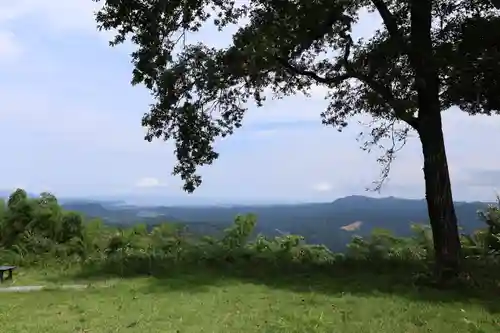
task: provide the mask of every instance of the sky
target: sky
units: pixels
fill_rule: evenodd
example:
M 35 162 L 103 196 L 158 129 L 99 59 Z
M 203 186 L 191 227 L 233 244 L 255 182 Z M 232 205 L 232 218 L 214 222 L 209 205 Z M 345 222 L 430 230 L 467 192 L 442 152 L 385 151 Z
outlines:
M 180 179 L 170 175 L 175 161 L 172 144 L 161 141 L 147 142 L 143 140 L 145 130 L 141 126 L 141 119 L 152 101 L 145 87 L 130 85 L 132 67 L 129 54 L 135 48 L 130 44 L 109 48 L 110 33 L 97 31 L 93 15 L 98 5 L 90 0 L 0 0 L 0 139 L 3 158 L 0 167 L 0 189 L 24 188 L 32 192 L 50 191 L 59 196 L 83 197 L 96 196 L 122 196 L 174 198 L 188 203 L 203 200 L 218 202 L 281 202 L 330 201 L 343 196 L 356 194 L 377 195 L 364 190 L 378 177 L 380 169 L 376 162 L 377 152 L 369 154 L 361 150 L 356 138 L 363 127 L 354 121 L 342 134 L 321 124 L 320 112 L 326 108 L 325 91 L 318 86 L 310 97 L 299 95 L 281 100 L 269 100 L 262 109 L 250 105 L 243 127 L 234 135 L 216 144 L 220 157 L 212 166 L 202 168 L 203 184 L 192 196 L 183 193 Z M 468 116 L 456 109 L 444 112 L 444 128 L 454 196 L 458 200 L 493 200 L 500 185 L 500 117 Z M 389 180 L 379 195 L 418 198 L 424 197 L 421 149 L 418 139 L 413 137 L 394 163 Z M 210 45 L 223 46 L 230 41 L 231 31 L 220 33 L 209 26 L 187 41 L 201 40 Z M 356 36 L 369 36 L 380 22 L 377 16 L 364 14 L 355 30 Z

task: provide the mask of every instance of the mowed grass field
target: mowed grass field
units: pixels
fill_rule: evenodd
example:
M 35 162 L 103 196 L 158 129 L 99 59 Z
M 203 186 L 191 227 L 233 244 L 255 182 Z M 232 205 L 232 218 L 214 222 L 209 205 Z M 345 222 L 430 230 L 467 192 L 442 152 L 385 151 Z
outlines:
M 500 332 L 500 296 L 485 299 L 462 295 L 459 291 L 441 291 L 411 287 L 382 274 L 328 275 L 317 276 L 286 274 L 256 279 L 231 276 L 208 270 L 201 270 L 194 272 L 183 272 L 159 277 L 104 278 L 92 279 L 90 288 L 82 290 L 59 290 L 55 288 L 43 291 L 17 293 L 5 292 L 0 293 L 0 331 L 14 333 L 58 333 L 81 332 L 97 333 L 124 332 L 198 333 L 202 332 L 269 333 L 350 332 L 371 333 L 391 332 L 413 333 L 434 332 L 439 333 Z M 55 287 L 60 284 L 83 283 L 52 272 L 43 275 L 39 272 L 27 271 L 15 275 L 14 285 L 48 285 Z

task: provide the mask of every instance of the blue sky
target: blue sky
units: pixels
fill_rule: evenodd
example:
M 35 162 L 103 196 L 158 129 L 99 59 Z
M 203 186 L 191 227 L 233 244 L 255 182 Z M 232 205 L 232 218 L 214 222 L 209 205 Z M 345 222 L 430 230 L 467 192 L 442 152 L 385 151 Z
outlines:
M 271 101 L 258 109 L 251 105 L 243 128 L 233 136 L 217 143 L 221 158 L 211 166 L 201 170 L 205 182 L 194 195 L 188 196 L 182 192 L 180 180 L 170 175 L 174 162 L 171 144 L 160 141 L 149 143 L 143 140 L 144 131 L 139 123 L 151 100 L 143 87 L 131 87 L 130 44 L 111 49 L 108 45 L 109 34 L 97 32 L 93 18 L 96 4 L 89 0 L 0 0 L 0 136 L 3 158 L 0 168 L 0 189 L 23 187 L 35 192 L 47 190 L 61 196 L 122 195 L 177 197 L 190 200 L 203 199 L 240 202 L 328 201 L 349 194 L 362 194 L 379 173 L 375 153 L 368 154 L 360 150 L 356 137 L 362 128 L 354 122 L 343 134 L 321 125 L 320 114 L 327 104 L 322 87 L 315 88 L 310 99 L 303 96 Z M 500 186 L 500 117 L 468 117 L 455 109 L 444 113 L 445 132 L 455 198 L 462 200 L 491 200 Z M 382 192 L 382 196 L 424 197 L 422 161 L 418 140 L 413 139 L 399 156 L 394 165 L 390 180 Z M 220 34 L 206 28 L 199 35 L 190 37 L 192 41 L 201 40 L 213 45 L 226 45 L 231 33 Z M 356 30 L 357 35 L 369 35 L 378 22 L 375 16 L 364 16 Z

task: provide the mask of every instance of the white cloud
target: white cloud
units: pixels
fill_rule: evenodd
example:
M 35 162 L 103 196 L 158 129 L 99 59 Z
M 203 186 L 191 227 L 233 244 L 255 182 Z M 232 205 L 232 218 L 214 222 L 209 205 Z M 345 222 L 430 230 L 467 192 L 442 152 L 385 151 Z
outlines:
M 314 190 L 318 192 L 328 192 L 332 190 L 333 188 L 331 184 L 326 182 L 320 182 L 322 183 L 315 184 L 313 187 Z
M 157 187 L 162 187 L 166 185 L 166 184 L 161 183 L 157 178 L 149 177 L 145 177 L 140 179 L 136 182 L 136 187 L 148 188 Z
M 0 62 L 9 61 L 15 59 L 22 53 L 22 49 L 20 45 L 17 41 L 14 33 L 7 31 L 0 31 Z

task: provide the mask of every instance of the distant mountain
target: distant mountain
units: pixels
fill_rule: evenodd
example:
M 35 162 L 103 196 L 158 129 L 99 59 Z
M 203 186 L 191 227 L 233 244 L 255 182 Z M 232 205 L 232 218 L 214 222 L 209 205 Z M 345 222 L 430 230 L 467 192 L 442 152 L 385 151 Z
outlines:
M 58 198 L 64 209 L 80 212 L 87 218 L 101 218 L 105 223 L 122 226 L 126 226 L 138 223 L 145 223 L 152 226 L 164 222 L 184 224 L 193 234 L 218 235 L 233 222 L 236 215 L 252 213 L 258 217 L 258 223 L 255 232 L 271 237 L 290 233 L 303 235 L 309 243 L 323 244 L 336 251 L 342 250 L 353 235 L 367 236 L 374 228 L 381 228 L 393 231 L 396 235 L 403 236 L 410 235 L 410 223 L 428 223 L 426 200 L 414 200 L 391 197 L 381 198 L 373 198 L 358 195 L 341 198 L 329 203 L 280 204 L 274 205 L 188 206 L 149 206 L 128 204 L 120 200 L 79 199 L 73 198 Z M 477 211 L 486 207 L 488 203 L 476 202 L 456 202 L 455 206 L 460 225 L 465 233 L 484 227 L 477 217 Z M 8 198 L 12 191 L 0 191 L 0 197 Z M 30 198 L 38 195 L 29 193 Z
M 372 198 L 361 196 L 349 196 L 330 203 L 314 203 L 290 205 L 252 205 L 188 207 L 181 207 L 117 205 L 103 202 L 76 201 L 62 204 L 64 208 L 80 212 L 88 217 L 101 217 L 106 223 L 124 225 L 141 222 L 152 225 L 162 222 L 171 222 L 184 224 L 194 233 L 216 235 L 232 223 L 236 215 L 252 213 L 259 217 L 256 232 L 269 236 L 276 236 L 286 233 L 299 234 L 304 236 L 309 243 L 324 244 L 333 250 L 341 250 L 354 234 L 367 235 L 375 228 L 391 229 L 396 235 L 405 236 L 410 234 L 410 223 L 427 223 L 427 209 L 425 200 L 413 200 L 390 197 L 386 198 Z M 466 233 L 484 226 L 477 218 L 477 211 L 486 207 L 487 203 L 475 202 L 456 202 L 456 209 L 460 225 Z
M 100 204 L 108 206 L 126 206 L 127 204 L 125 201 L 121 200 L 104 200 L 92 199 L 70 198 L 66 198 L 62 197 L 64 198 L 58 198 L 59 203 L 66 204 L 82 204 L 89 203 Z

